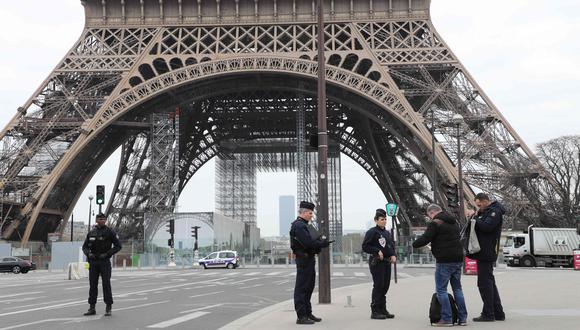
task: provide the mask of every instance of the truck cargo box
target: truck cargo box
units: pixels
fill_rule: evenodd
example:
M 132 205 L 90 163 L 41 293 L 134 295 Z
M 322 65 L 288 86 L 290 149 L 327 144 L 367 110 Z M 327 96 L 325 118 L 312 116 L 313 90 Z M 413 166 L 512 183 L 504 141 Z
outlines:
M 572 255 L 572 251 L 578 248 L 580 242 L 580 238 L 575 229 L 569 228 L 537 228 L 533 227 L 530 231 L 530 238 L 532 245 L 533 254 L 538 256 L 545 255 Z

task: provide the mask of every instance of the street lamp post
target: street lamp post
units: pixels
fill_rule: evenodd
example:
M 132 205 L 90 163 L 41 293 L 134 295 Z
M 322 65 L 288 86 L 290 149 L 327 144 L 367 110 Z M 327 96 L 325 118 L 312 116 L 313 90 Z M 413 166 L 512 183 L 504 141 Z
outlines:
M 431 135 L 432 141 L 431 145 L 432 149 L 432 182 L 433 202 L 437 204 L 437 179 L 436 175 L 437 175 L 436 165 L 435 146 L 435 137 L 434 116 L 434 108 L 432 105 L 431 110 Z
M 94 197 L 91 195 L 88 196 L 89 202 L 89 212 L 88 227 L 88 231 L 90 231 L 91 225 L 91 221 L 92 205 L 92 201 Z
M 462 123 L 464 122 L 463 116 L 459 114 L 455 114 L 452 119 L 452 121 L 456 126 L 457 148 L 457 157 L 458 179 L 458 195 L 459 217 L 461 222 L 465 223 L 464 198 L 463 187 L 462 166 L 461 143 L 461 138 L 460 140 L 461 133 L 460 131 Z
M 318 72 L 318 195 L 319 199 L 318 212 L 318 218 L 322 235 L 329 236 L 328 188 L 327 164 L 328 144 L 327 122 L 326 113 L 325 48 L 324 7 L 324 0 L 318 0 L 317 5 L 317 9 L 318 19 L 317 24 Z M 319 255 L 319 303 L 327 304 L 331 303 L 330 262 L 330 248 L 324 248 Z

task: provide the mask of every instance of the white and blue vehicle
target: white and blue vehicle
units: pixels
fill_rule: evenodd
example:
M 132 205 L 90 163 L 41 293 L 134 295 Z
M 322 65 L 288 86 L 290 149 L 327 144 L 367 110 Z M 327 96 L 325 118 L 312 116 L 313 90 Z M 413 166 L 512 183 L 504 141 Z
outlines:
M 198 263 L 206 269 L 209 268 L 224 268 L 233 269 L 239 267 L 239 257 L 237 251 L 224 250 L 226 251 L 223 251 L 214 252 L 203 258 L 199 259 Z

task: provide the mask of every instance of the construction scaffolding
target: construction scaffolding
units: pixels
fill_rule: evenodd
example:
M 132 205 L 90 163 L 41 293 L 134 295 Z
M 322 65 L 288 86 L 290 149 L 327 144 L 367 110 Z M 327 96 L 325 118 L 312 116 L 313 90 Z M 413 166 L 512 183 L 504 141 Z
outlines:
M 306 146 L 299 146 L 300 137 L 296 139 L 267 139 L 255 141 L 237 143 L 234 151 L 218 158 L 216 162 L 216 212 L 220 213 L 235 220 L 255 224 L 257 220 L 256 208 L 257 204 L 256 200 L 257 194 L 256 177 L 258 172 L 296 172 L 298 180 L 297 190 L 298 201 L 303 200 L 317 202 L 317 153 L 313 151 L 306 151 Z M 336 251 L 340 251 L 342 247 L 341 243 L 342 231 L 341 185 L 340 172 L 341 168 L 339 146 L 331 144 L 329 152 L 329 196 L 330 238 L 336 241 L 332 248 Z M 302 153 L 296 152 L 301 149 Z

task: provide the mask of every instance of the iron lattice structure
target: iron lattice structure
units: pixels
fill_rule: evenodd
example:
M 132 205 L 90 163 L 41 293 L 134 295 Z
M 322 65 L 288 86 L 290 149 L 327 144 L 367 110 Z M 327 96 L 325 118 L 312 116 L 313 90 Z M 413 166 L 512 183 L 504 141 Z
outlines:
M 179 148 L 178 193 L 203 164 L 220 153 L 221 144 L 265 139 L 296 138 L 296 110 L 304 106 L 305 137 L 316 132 L 311 112 L 317 76 L 315 0 L 202 0 L 139 1 L 135 0 L 83 0 L 87 23 L 80 38 L 28 101 L 23 104 L 0 134 L 0 181 L 3 238 L 22 240 L 45 240 L 47 233 L 55 231 L 68 216 L 92 175 L 114 150 L 121 147 L 123 151 L 117 182 L 108 210 L 113 214 L 113 224 L 129 236 L 147 207 L 151 189 L 148 175 L 151 170 L 149 129 L 151 113 L 168 113 L 181 106 Z M 430 201 L 431 172 L 436 169 L 435 189 L 444 200 L 443 184 L 458 182 L 453 131 L 448 122 L 454 113 L 465 117 L 460 138 L 465 148 L 462 153 L 466 171 L 465 197 L 470 200 L 474 189 L 481 189 L 518 205 L 536 204 L 535 186 L 547 182 L 545 170 L 436 31 L 429 17 L 430 0 L 327 0 L 325 40 L 329 133 L 342 152 L 360 164 L 377 183 L 388 200 L 400 203 L 404 225 L 422 223 L 421 204 Z M 432 149 L 431 125 L 435 130 L 436 147 Z M 434 114 L 433 126 L 427 117 L 430 112 Z M 545 216 L 538 208 L 538 220 Z
M 296 138 L 264 139 L 226 144 L 219 146 L 222 153 L 216 163 L 216 211 L 232 219 L 256 225 L 257 215 L 257 196 L 256 177 L 258 171 L 266 172 L 279 171 L 296 171 L 298 179 L 297 192 L 300 200 L 317 201 L 318 196 L 317 167 L 317 152 L 307 151 L 304 139 Z M 333 247 L 336 251 L 341 251 L 342 234 L 341 171 L 339 146 L 335 144 L 330 147 L 328 160 L 329 192 L 329 236 L 336 241 Z M 290 109 L 285 110 L 277 108 L 271 108 L 277 112 L 288 111 L 290 116 L 294 114 L 299 117 L 299 111 Z M 305 100 L 299 96 L 295 103 L 305 109 Z M 304 135 L 304 130 L 297 126 L 297 136 Z M 309 109 L 314 118 L 316 109 Z M 242 99 L 240 104 L 247 104 L 248 100 Z M 313 107 L 316 100 L 309 99 Z M 296 122 L 300 124 L 300 118 Z

